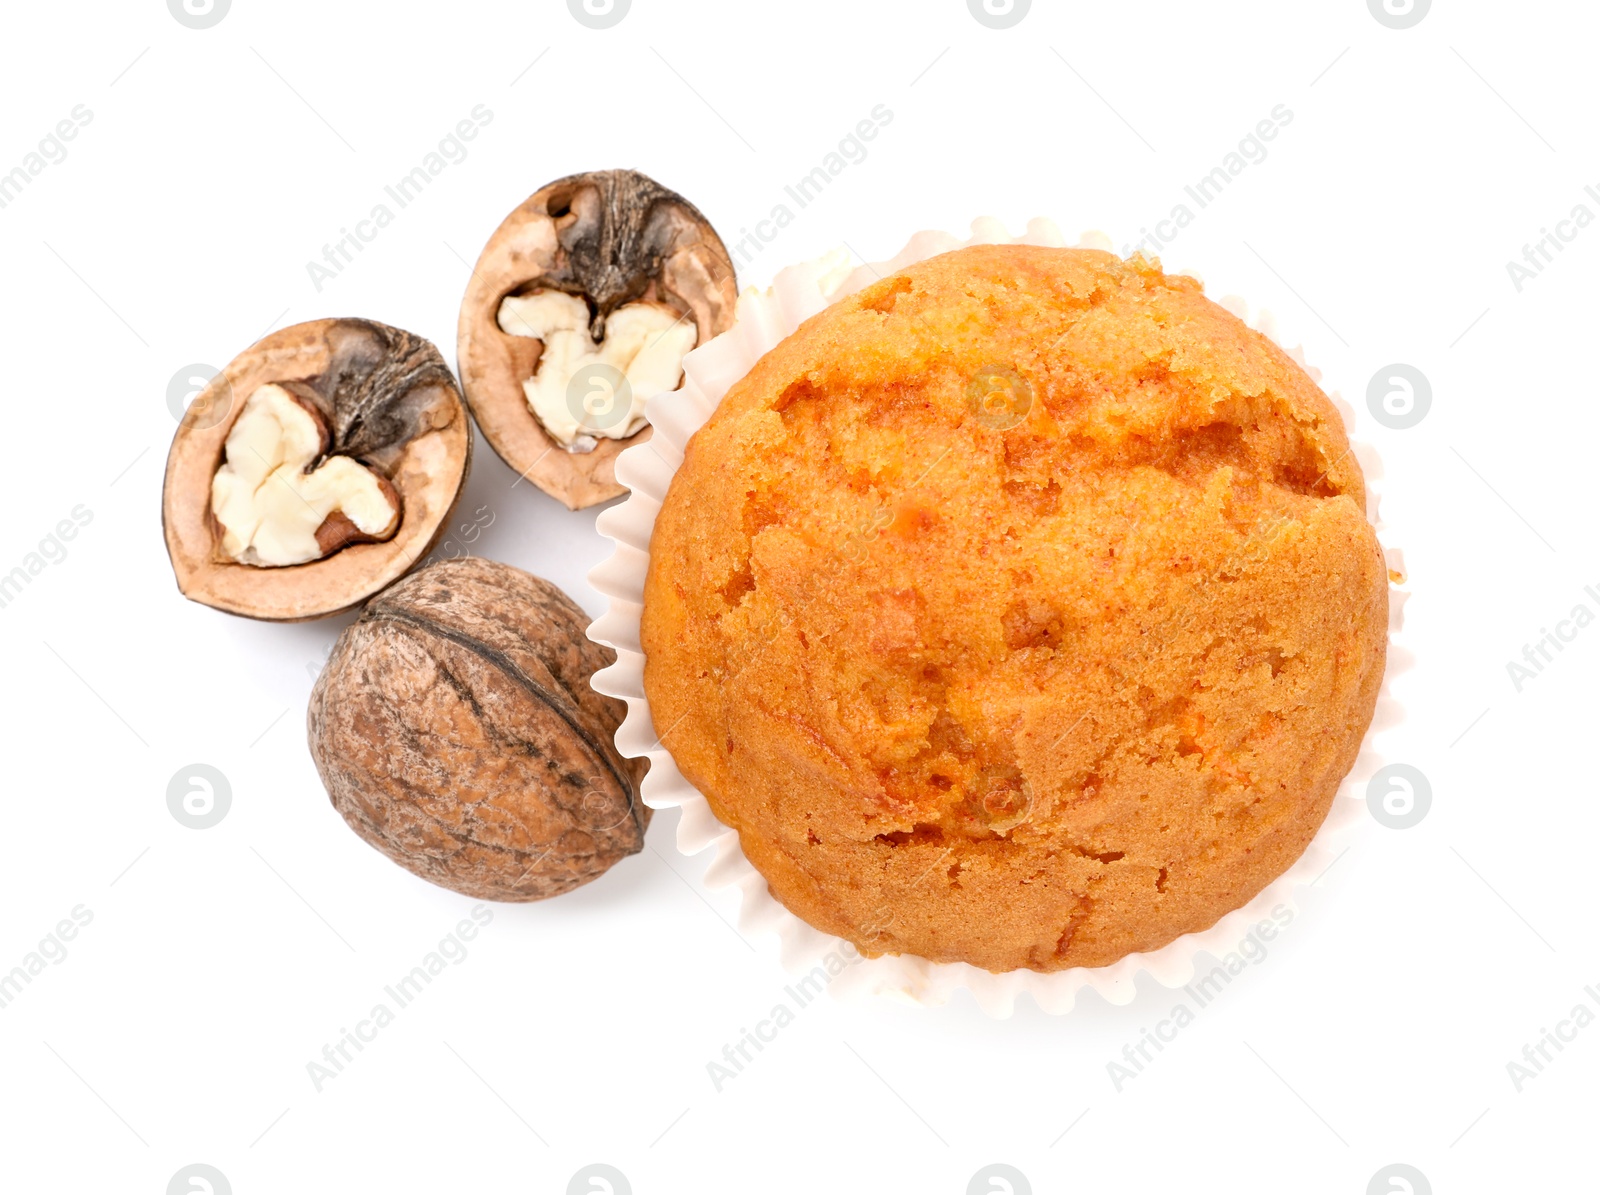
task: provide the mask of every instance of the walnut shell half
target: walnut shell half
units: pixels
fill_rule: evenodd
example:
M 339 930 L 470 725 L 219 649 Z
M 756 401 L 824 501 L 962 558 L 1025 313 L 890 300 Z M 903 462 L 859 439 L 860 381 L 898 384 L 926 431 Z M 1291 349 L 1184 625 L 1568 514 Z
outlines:
M 354 607 L 413 568 L 439 538 L 465 486 L 471 460 L 472 432 L 465 404 L 446 363 L 431 342 L 367 319 L 322 319 L 275 331 L 235 358 L 186 410 L 169 451 L 163 493 L 162 514 L 165 540 L 180 592 L 190 599 L 224 611 L 265 620 L 296 621 L 326 616 Z M 317 414 L 328 453 L 351 458 L 378 475 L 380 485 L 399 509 L 395 529 L 379 542 L 359 542 L 335 513 L 318 532 L 321 558 L 281 567 L 259 567 L 231 558 L 222 548 L 223 534 L 213 509 L 213 482 L 222 466 L 229 436 L 256 391 L 276 383 Z
M 700 211 L 682 197 L 634 170 L 579 173 L 546 185 L 506 217 L 488 241 L 472 273 L 461 308 L 458 329 L 458 362 L 466 398 L 487 439 L 508 465 L 572 509 L 581 509 L 625 493 L 614 477 L 615 458 L 625 447 L 649 437 L 648 426 L 627 439 L 600 439 L 591 452 L 568 452 L 550 435 L 530 409 L 522 384 L 537 371 L 544 346 L 539 339 L 507 334 L 497 320 L 504 299 L 536 290 L 553 290 L 584 298 L 591 312 L 590 331 L 599 342 L 608 316 L 626 303 L 659 303 L 694 321 L 699 346 L 732 326 L 737 293 L 734 267 L 721 239 Z
M 334 805 L 357 834 L 401 866 L 441 886 L 481 899 L 528 901 L 554 896 L 594 879 L 625 856 L 641 851 L 650 813 L 637 794 L 648 761 L 623 759 L 612 742 L 626 706 L 593 691 L 588 679 L 616 658 L 611 650 L 586 639 L 584 613 L 554 585 L 509 566 L 474 557 L 432 564 L 380 594 L 340 637 L 311 697 L 307 721 L 311 753 Z

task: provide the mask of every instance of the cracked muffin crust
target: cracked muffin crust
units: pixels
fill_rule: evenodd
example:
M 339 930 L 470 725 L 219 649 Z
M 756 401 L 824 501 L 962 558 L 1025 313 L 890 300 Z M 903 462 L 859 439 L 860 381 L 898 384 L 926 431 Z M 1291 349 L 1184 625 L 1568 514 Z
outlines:
M 1103 965 L 1209 926 L 1286 870 L 1316 833 L 1369 725 L 1384 669 L 1388 605 L 1386 564 L 1365 514 L 1364 482 L 1333 404 L 1284 352 L 1203 295 L 1196 281 L 1098 251 L 1006 245 L 964 248 L 912 266 L 826 308 L 759 361 L 692 439 L 654 527 L 642 622 L 646 690 L 661 740 L 789 910 L 871 954 L 900 952 L 997 971 Z

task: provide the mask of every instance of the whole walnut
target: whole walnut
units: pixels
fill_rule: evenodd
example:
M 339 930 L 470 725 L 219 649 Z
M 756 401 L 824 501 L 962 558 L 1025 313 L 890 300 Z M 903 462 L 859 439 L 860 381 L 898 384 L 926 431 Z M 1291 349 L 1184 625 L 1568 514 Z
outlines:
M 586 616 L 563 592 L 547 582 L 504 564 L 471 558 L 436 563 L 400 581 L 370 601 L 358 621 L 343 632 L 313 690 L 308 713 L 309 748 L 333 803 L 356 833 L 399 864 L 434 883 L 477 898 L 511 901 L 541 900 L 580 886 L 641 849 L 650 812 L 638 796 L 647 761 L 622 758 L 612 742 L 626 706 L 591 689 L 590 676 L 616 659 L 612 651 L 585 638 Z

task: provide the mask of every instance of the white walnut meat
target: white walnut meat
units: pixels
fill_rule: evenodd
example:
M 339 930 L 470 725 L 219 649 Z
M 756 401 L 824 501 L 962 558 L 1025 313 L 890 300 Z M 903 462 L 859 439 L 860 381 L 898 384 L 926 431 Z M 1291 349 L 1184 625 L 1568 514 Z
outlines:
M 586 618 L 569 597 L 547 582 L 504 564 L 468 558 L 431 564 L 377 596 L 340 638 L 312 693 L 308 714 L 310 752 L 335 807 L 359 836 L 397 863 L 432 883 L 481 899 L 527 902 L 560 894 L 598 877 L 618 861 L 641 850 L 650 813 L 638 793 L 648 761 L 624 759 L 612 743 L 626 706 L 591 689 L 591 674 L 615 660 L 614 652 L 585 638 Z
M 458 330 L 458 359 L 465 395 L 485 436 L 508 465 L 574 510 L 623 494 L 615 478 L 615 458 L 625 446 L 647 438 L 648 399 L 679 384 L 683 354 L 732 327 L 737 291 L 734 269 L 722 241 L 700 211 L 680 196 L 635 171 L 613 170 L 573 175 L 547 185 L 507 216 L 482 251 L 463 300 Z
M 333 319 L 300 324 L 271 334 L 232 361 L 185 413 L 169 454 L 163 497 L 163 526 L 180 592 L 191 599 L 238 615 L 288 621 L 320 617 L 353 607 L 414 567 L 436 542 L 465 486 L 471 455 L 471 423 L 453 377 L 436 348 L 424 339 L 371 320 Z
M 318 409 L 282 386 L 270 383 L 255 390 L 225 442 L 225 462 L 212 479 L 212 512 L 222 530 L 221 550 L 231 561 L 262 566 L 285 566 L 319 559 L 352 542 L 385 540 L 399 525 L 399 498 L 385 477 L 346 456 L 327 456 L 330 436 Z
M 676 388 L 682 376 L 682 358 L 695 346 L 696 328 L 666 305 L 642 302 L 623 305 L 611 314 L 599 344 L 591 338 L 587 305 L 583 300 L 559 291 L 544 290 L 505 298 L 496 320 L 507 335 L 536 337 L 543 345 L 533 376 L 522 383 L 529 405 L 545 431 L 562 447 L 571 452 L 592 452 L 601 438 L 626 439 L 637 433 L 646 423 L 646 405 L 651 398 Z

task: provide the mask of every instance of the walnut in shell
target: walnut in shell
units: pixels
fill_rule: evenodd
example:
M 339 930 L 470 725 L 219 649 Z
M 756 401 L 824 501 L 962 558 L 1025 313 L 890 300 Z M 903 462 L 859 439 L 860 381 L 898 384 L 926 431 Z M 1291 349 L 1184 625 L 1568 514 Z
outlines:
M 163 530 L 180 591 L 193 600 L 233 613 L 270 620 L 297 620 L 325 616 L 356 605 L 415 566 L 435 543 L 466 483 L 472 440 L 466 409 L 447 365 L 431 343 L 399 329 L 360 319 L 330 319 L 301 324 L 271 334 L 235 359 L 191 405 L 181 422 L 170 450 L 163 493 Z
M 612 742 L 626 706 L 591 689 L 589 677 L 615 659 L 614 652 L 585 638 L 586 616 L 559 588 L 507 565 L 467 557 L 427 566 L 371 600 L 358 621 L 344 631 L 313 690 L 307 719 L 311 753 L 334 805 L 357 834 L 400 865 L 438 885 L 481 899 L 529 901 L 557 895 L 596 878 L 621 859 L 642 849 L 650 812 L 638 796 L 647 761 L 622 758 Z
M 546 185 L 507 217 L 487 243 L 472 274 L 459 316 L 458 359 L 466 398 L 489 442 L 511 467 L 574 510 L 622 495 L 613 470 L 622 448 L 649 435 L 644 410 L 650 396 L 677 387 L 683 353 L 731 327 L 737 295 L 734 268 L 721 240 L 702 214 L 684 198 L 632 170 L 577 174 Z

